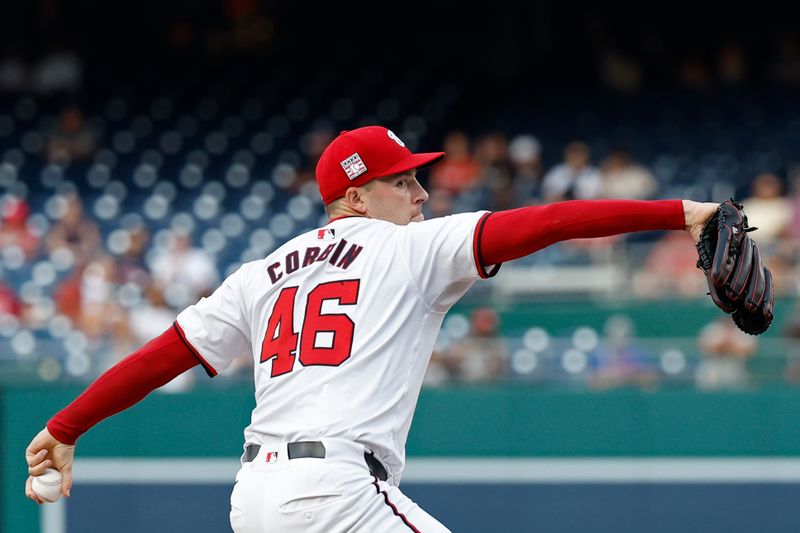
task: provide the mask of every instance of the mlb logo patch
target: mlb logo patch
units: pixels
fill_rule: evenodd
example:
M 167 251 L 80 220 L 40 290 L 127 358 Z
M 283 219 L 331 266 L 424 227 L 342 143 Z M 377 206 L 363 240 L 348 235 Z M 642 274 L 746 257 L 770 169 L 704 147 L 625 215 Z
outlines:
M 266 462 L 269 463 L 273 463 L 277 461 L 278 457 L 278 452 L 267 452 L 266 455 Z
M 317 236 L 318 240 L 335 240 L 335 229 L 318 229 Z
M 367 168 L 357 152 L 342 161 L 340 163 L 346 174 L 350 180 L 353 180 L 360 175 L 367 171 Z

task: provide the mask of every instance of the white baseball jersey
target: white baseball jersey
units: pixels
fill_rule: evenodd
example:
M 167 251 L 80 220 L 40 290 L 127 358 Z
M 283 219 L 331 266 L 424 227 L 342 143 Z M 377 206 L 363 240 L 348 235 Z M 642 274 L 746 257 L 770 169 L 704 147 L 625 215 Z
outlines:
M 256 406 L 244 435 L 247 442 L 316 440 L 327 436 L 355 441 L 371 449 L 390 471 L 392 484 L 398 484 L 405 462 L 405 444 L 423 379 L 444 315 L 478 278 L 490 276 L 476 258 L 481 230 L 488 211 L 459 214 L 402 226 L 385 221 L 360 217 L 345 217 L 292 239 L 264 259 L 244 264 L 210 296 L 187 308 L 177 317 L 178 328 L 203 361 L 211 376 L 226 368 L 236 356 L 254 356 Z

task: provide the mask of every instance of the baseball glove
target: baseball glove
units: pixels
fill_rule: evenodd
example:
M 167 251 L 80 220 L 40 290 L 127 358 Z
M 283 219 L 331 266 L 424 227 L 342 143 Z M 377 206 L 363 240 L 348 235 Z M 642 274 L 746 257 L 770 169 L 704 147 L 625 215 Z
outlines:
M 733 321 L 743 331 L 754 336 L 766 332 L 773 319 L 774 292 L 772 276 L 769 270 L 763 266 L 757 245 L 747 234 L 757 228 L 749 227 L 747 218 L 740 204 L 731 199 L 721 204 L 715 213 L 704 225 L 697 246 L 698 256 L 697 267 L 703 271 L 707 279 L 710 295 L 714 303 L 725 312 L 731 314 Z

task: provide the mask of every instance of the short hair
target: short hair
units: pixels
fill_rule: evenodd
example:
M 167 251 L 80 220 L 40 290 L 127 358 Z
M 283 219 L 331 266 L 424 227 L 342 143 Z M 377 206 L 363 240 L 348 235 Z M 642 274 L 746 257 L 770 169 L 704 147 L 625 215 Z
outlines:
M 325 205 L 325 210 L 329 217 L 336 209 L 338 209 L 341 205 L 345 197 L 343 196 Z M 367 191 L 372 190 L 374 184 L 374 180 L 364 184 L 359 187 Z

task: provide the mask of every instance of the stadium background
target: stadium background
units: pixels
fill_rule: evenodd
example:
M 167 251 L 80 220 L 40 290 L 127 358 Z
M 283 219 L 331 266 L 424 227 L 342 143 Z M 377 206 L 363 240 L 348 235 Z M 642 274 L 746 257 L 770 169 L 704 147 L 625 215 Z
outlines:
M 622 165 L 627 175 L 652 175 L 658 186 L 622 188 L 626 194 L 653 198 L 752 199 L 754 184 L 778 179 L 779 188 L 750 204 L 769 221 L 756 234 L 780 283 L 775 325 L 753 343 L 721 329 L 684 242 L 656 233 L 557 246 L 503 267 L 498 279 L 477 285 L 449 315 L 412 428 L 407 492 L 456 531 L 796 531 L 799 521 L 793 505 L 800 490 L 797 348 L 798 152 L 800 145 L 800 43 L 793 9 L 761 3 L 747 11 L 689 4 L 500 3 L 473 7 L 453 2 L 391 4 L 260 2 L 253 0 L 100 3 L 50 0 L 2 6 L 0 72 L 0 184 L 3 218 L 0 228 L 0 527 L 4 531 L 227 531 L 227 497 L 253 395 L 246 363 L 212 381 L 194 372 L 92 431 L 80 441 L 76 487 L 69 502 L 40 508 L 22 499 L 24 446 L 51 414 L 71 400 L 85 385 L 232 269 L 319 223 L 323 213 L 311 182 L 315 149 L 339 130 L 377 122 L 393 128 L 413 149 L 438 150 L 458 130 L 467 138 L 467 156 L 452 173 L 463 181 L 422 174 L 432 194 L 429 215 L 480 208 L 499 209 L 549 201 L 543 181 L 569 143 L 582 140 L 607 184 L 612 153 L 622 148 L 640 167 Z M 181 235 L 195 248 L 182 271 L 170 272 Z M 77 197 L 85 213 L 77 229 L 64 226 Z

